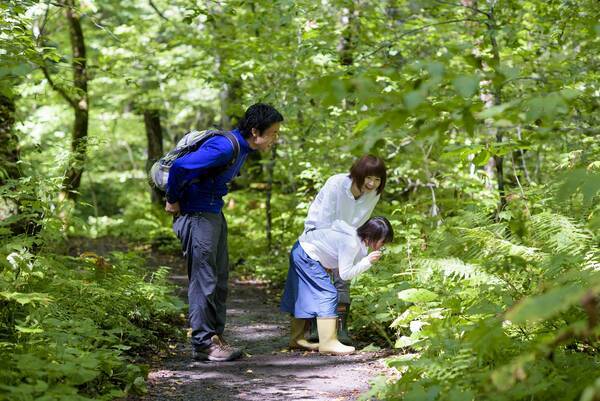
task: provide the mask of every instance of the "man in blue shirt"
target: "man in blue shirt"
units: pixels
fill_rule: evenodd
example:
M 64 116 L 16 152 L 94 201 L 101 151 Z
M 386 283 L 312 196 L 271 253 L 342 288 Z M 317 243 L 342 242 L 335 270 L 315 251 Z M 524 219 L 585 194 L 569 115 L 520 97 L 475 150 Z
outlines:
M 187 262 L 189 283 L 188 293 L 189 311 L 189 320 L 192 331 L 192 355 L 195 360 L 228 361 L 241 357 L 241 350 L 225 344 L 222 338 L 225 326 L 228 271 L 227 224 L 222 213 L 223 197 L 228 191 L 227 184 L 237 176 L 249 153 L 256 151 L 266 151 L 275 143 L 283 116 L 270 105 L 257 103 L 247 109 L 237 128 L 231 131 L 239 143 L 239 153 L 234 163 L 230 165 L 234 155 L 234 146 L 228 137 L 216 135 L 202 144 L 199 149 L 175 160 L 169 172 L 166 194 L 166 210 L 178 216 L 174 222 L 173 229 L 182 243 L 182 249 Z

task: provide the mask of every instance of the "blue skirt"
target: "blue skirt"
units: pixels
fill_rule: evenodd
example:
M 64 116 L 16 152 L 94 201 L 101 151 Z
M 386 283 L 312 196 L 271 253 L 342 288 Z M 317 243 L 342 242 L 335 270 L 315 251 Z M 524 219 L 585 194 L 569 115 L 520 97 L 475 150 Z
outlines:
M 337 291 L 324 267 L 319 262 L 312 259 L 308 256 L 297 241 L 294 245 L 291 251 L 289 269 L 284 292 L 282 298 L 280 308 L 281 311 L 291 313 L 295 318 L 333 317 L 337 316 L 336 308 L 337 306 Z

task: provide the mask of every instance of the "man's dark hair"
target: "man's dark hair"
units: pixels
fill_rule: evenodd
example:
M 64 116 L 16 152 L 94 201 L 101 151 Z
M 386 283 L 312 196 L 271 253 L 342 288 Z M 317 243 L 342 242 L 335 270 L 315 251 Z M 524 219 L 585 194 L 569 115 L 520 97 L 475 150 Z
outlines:
M 357 229 L 357 234 L 362 241 L 375 242 L 382 240 L 386 243 L 392 242 L 394 236 L 393 229 L 390 222 L 384 217 L 378 216 L 369 219 L 369 220 Z
M 278 111 L 271 105 L 262 103 L 257 103 L 252 105 L 247 109 L 243 118 L 239 121 L 238 128 L 239 130 L 245 138 L 249 138 L 252 133 L 252 128 L 257 129 L 261 137 L 265 130 L 269 128 L 272 124 L 283 121 L 284 119 L 280 112 Z
M 381 158 L 371 155 L 364 155 L 353 164 L 350 170 L 350 176 L 360 191 L 362 189 L 366 176 L 375 176 L 381 179 L 380 185 L 377 189 L 377 194 L 381 194 L 384 190 L 387 178 L 386 166 Z

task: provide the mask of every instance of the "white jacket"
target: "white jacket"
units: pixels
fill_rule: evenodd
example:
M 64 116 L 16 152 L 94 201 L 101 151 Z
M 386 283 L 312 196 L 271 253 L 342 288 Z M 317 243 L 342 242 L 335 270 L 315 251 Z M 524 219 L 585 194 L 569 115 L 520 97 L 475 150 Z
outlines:
M 338 269 L 340 277 L 344 280 L 350 280 L 354 277 L 367 270 L 371 267 L 371 263 L 367 257 L 367 248 L 363 241 L 361 241 L 356 232 L 356 228 L 352 227 L 347 223 L 341 220 L 337 220 L 328 228 L 316 229 L 303 233 L 299 239 L 300 245 L 311 259 L 319 261 L 325 268 L 332 269 Z
M 335 220 L 343 220 L 354 228 L 358 228 L 368 220 L 380 197 L 376 191 L 366 192 L 356 200 L 351 191 L 352 180 L 348 175 L 343 173 L 331 176 L 326 182 L 310 206 L 307 217 L 305 221 L 305 231 L 314 228 L 319 228 L 330 227 Z

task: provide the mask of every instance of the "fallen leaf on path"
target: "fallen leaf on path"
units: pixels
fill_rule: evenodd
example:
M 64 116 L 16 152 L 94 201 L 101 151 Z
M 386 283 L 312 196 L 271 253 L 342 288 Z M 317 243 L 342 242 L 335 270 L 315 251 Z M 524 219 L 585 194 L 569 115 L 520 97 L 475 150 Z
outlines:
M 360 350 L 360 352 L 373 352 L 380 351 L 381 349 L 380 347 L 375 345 L 372 343 L 368 345 Z

